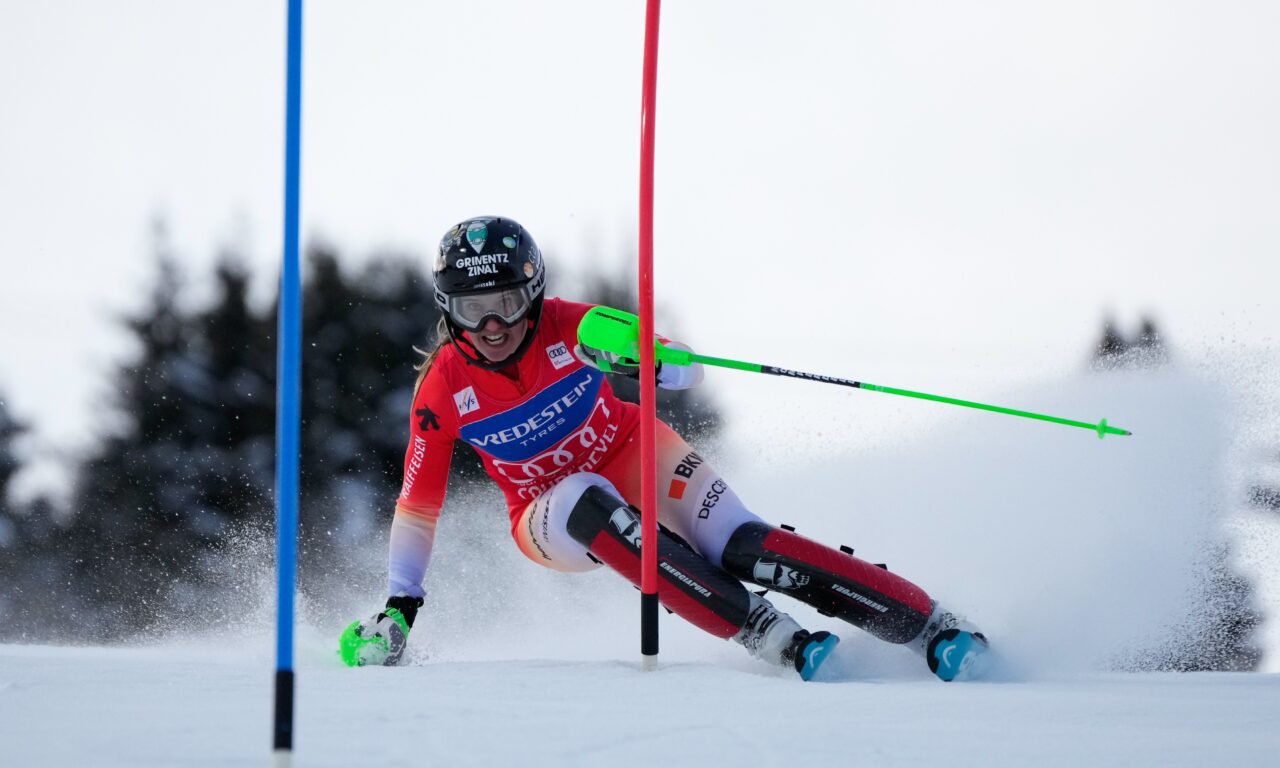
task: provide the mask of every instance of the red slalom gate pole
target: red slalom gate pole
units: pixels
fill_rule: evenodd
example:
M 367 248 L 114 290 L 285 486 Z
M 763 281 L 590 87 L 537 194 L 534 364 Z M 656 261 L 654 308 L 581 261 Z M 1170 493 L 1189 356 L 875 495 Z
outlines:
M 658 598 L 657 554 L 658 546 L 656 475 L 656 393 L 655 352 L 653 344 L 641 344 L 640 374 L 642 507 L 641 620 L 641 648 L 643 669 L 652 670 L 657 668 L 659 603 Z M 660 0 L 647 0 L 642 95 L 639 218 L 639 297 L 640 339 L 654 338 L 653 313 L 653 236 L 654 146 L 656 107 L 656 85 Z

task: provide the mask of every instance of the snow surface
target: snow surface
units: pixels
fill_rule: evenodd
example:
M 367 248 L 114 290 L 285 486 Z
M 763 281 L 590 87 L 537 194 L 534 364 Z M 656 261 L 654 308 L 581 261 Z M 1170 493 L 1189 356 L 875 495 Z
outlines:
M 769 452 L 738 438 L 732 450 L 705 451 L 757 512 L 907 575 L 991 635 L 1001 663 L 989 681 L 948 685 L 932 679 L 919 658 L 788 600 L 775 601 L 809 628 L 836 630 L 844 639 L 818 682 L 806 684 L 664 614 L 660 671 L 639 670 L 636 592 L 612 573 L 558 574 L 531 565 L 510 544 L 505 513 L 493 491 L 457 492 L 449 500 L 406 668 L 346 669 L 336 660 L 335 639 L 343 624 L 380 606 L 386 531 L 350 555 L 370 564 L 368 580 L 336 590 L 304 582 L 298 633 L 297 757 L 299 765 L 773 765 L 798 763 L 881 765 L 1276 765 L 1280 754 L 1280 683 L 1276 623 L 1280 520 L 1239 504 L 1249 456 L 1274 449 L 1251 423 L 1275 423 L 1274 359 L 1249 364 L 1173 366 L 1147 371 L 1082 374 L 1054 382 L 954 394 L 1082 419 L 1106 417 L 1135 436 L 1101 441 L 1087 432 L 851 392 L 826 435 L 771 436 Z M 215 616 L 244 615 L 235 626 L 182 627 L 145 645 L 119 648 L 0 646 L 0 765 L 260 765 L 268 763 L 273 659 L 270 542 L 245 542 Z M 1262 673 L 1161 672 L 1182 653 L 1208 642 L 1216 601 L 1203 585 L 1218 541 L 1229 543 L 1231 564 L 1254 579 L 1256 607 L 1267 620 L 1255 641 L 1263 653 Z M 783 452 L 774 447 L 817 439 L 824 452 Z M 909 439 L 888 425 L 914 419 Z
M 907 671 L 846 676 L 845 682 L 804 684 L 763 667 L 673 660 L 646 674 L 633 658 L 613 661 L 453 661 L 411 667 L 349 670 L 332 663 L 306 665 L 299 674 L 295 762 L 308 766 L 496 765 L 721 766 L 821 765 L 1274 766 L 1280 745 L 1280 677 L 1245 673 L 1191 673 L 1097 674 L 1046 680 L 948 685 Z M 269 658 L 212 645 L 123 649 L 0 647 L 0 737 L 6 766 L 184 766 L 267 765 L 270 739 L 271 677 Z

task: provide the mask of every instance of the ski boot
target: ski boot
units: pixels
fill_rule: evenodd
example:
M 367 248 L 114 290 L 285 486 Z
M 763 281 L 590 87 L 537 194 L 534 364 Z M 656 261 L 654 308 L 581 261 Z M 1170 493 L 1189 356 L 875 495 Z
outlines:
M 788 615 L 778 610 L 762 597 L 751 593 L 751 605 L 747 621 L 737 635 L 732 638 L 744 646 L 750 654 L 764 661 L 794 668 L 805 682 L 811 680 L 839 642 L 839 638 L 826 631 L 812 633 L 800 627 L 796 621 Z
M 935 602 L 930 616 L 919 636 L 912 641 L 912 648 L 923 655 L 931 671 L 940 679 L 946 682 L 979 678 L 984 674 L 988 642 L 984 635 L 973 625 L 942 608 Z

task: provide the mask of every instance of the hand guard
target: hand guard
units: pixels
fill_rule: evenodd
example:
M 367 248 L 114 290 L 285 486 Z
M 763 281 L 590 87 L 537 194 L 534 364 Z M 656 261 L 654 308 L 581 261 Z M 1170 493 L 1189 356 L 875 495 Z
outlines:
M 608 351 L 598 350 L 578 343 L 574 348 L 574 355 L 585 364 L 607 373 L 614 373 L 628 376 L 632 378 L 638 378 L 640 362 Z M 660 371 L 661 363 L 657 361 L 657 366 Z
M 604 372 L 622 374 L 638 380 L 640 362 L 611 352 L 595 349 L 579 343 L 574 348 L 575 356 L 584 363 Z M 661 388 L 669 390 L 678 390 L 690 388 L 702 380 L 702 364 L 684 365 L 672 364 L 667 366 L 659 359 L 655 364 L 656 382 Z M 687 346 L 669 341 L 666 345 L 672 348 L 688 350 Z
M 371 665 L 394 666 L 400 662 L 407 644 L 407 638 L 418 609 L 423 603 L 422 598 L 399 596 L 388 599 L 386 610 L 361 621 L 355 621 L 344 630 L 339 640 L 339 653 L 344 663 L 349 666 L 362 666 Z

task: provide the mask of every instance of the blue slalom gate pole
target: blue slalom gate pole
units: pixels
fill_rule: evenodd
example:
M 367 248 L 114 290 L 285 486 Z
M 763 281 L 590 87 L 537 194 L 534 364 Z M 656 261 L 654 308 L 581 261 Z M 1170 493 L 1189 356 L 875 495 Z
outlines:
M 294 693 L 293 649 L 299 486 L 301 328 L 301 295 L 299 257 L 300 144 L 301 140 L 302 0 L 288 0 L 284 242 L 278 323 L 276 455 L 277 579 L 277 633 L 273 751 L 277 766 L 290 765 L 293 745 Z

